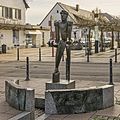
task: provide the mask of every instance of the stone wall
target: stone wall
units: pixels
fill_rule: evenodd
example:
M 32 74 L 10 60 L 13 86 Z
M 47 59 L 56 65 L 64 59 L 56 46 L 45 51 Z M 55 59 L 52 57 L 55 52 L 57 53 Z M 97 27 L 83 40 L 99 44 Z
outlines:
M 17 110 L 26 111 L 30 112 L 31 114 L 31 119 L 29 120 L 34 120 L 34 116 L 35 104 L 35 98 L 34 100 L 35 93 L 34 89 L 28 88 L 23 88 L 19 85 L 15 83 L 19 83 L 17 80 L 16 82 L 10 81 L 5 81 L 5 94 L 6 102 L 11 106 L 17 109 Z
M 106 108 L 114 105 L 114 86 L 112 85 L 104 85 L 106 86 L 98 87 L 88 88 L 84 89 L 80 89 L 58 90 L 50 90 L 46 91 L 45 96 L 45 113 L 50 114 L 70 114 L 81 113 L 94 111 Z

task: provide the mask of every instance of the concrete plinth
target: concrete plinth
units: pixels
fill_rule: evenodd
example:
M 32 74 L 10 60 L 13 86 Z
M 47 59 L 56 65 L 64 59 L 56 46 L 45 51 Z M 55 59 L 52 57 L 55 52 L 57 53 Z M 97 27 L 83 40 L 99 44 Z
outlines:
M 52 83 L 52 81 L 46 83 L 46 90 L 59 89 L 74 89 L 75 87 L 75 81 L 74 80 L 70 80 L 69 82 L 66 80 L 61 80 L 61 81 L 56 83 Z

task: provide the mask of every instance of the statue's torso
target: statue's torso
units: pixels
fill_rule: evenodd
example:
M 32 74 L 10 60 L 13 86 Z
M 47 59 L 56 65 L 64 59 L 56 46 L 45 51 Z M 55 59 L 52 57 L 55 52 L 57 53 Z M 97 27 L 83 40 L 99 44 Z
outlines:
M 59 23 L 60 36 L 62 40 L 67 41 L 68 33 L 68 28 L 67 30 L 68 25 L 66 21 L 66 23 L 61 23 L 63 22 Z
M 68 21 L 64 22 L 60 21 L 59 21 L 55 22 L 54 26 L 55 25 L 56 39 L 56 43 L 60 42 L 58 41 L 60 40 L 67 41 L 68 37 L 70 39 L 72 28 L 72 22 Z

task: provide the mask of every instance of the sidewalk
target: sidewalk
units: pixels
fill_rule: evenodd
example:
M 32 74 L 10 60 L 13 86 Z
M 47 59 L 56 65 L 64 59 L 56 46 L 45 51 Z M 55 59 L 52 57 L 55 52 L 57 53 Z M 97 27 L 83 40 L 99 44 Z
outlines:
M 50 116 L 45 120 L 84 120 L 88 120 L 91 116 L 93 117 L 96 115 L 112 116 L 114 117 L 119 115 L 120 113 L 120 105 L 117 104 L 120 104 L 120 83 L 116 82 L 115 85 L 115 106 L 107 109 L 95 112 L 83 114 L 69 115 L 54 115 Z M 16 77 L 12 78 L 8 77 L 0 77 L 0 120 L 7 120 L 12 117 L 22 112 L 20 111 L 18 111 L 11 107 L 5 102 L 4 91 L 4 82 L 5 80 L 14 79 L 19 79 Z M 20 84 L 26 87 L 30 87 L 35 88 L 36 92 L 36 96 L 44 96 L 45 87 L 45 83 L 49 81 L 48 79 L 36 79 L 28 81 L 24 81 L 24 78 L 20 78 Z M 90 55 L 90 63 L 109 63 L 109 59 L 114 55 L 114 50 L 107 50 L 106 52 L 102 52 L 95 54 Z M 38 61 L 38 48 L 31 48 L 27 49 L 20 49 L 20 61 L 25 61 L 27 56 L 31 58 L 29 59 L 32 61 Z M 0 62 L 15 61 L 17 60 L 16 53 L 16 49 L 15 49 L 7 51 L 7 54 L 0 54 Z M 81 62 L 86 63 L 87 59 L 87 56 L 85 56 L 84 50 L 78 51 L 74 50 L 73 52 L 72 50 L 72 62 Z M 108 84 L 104 82 L 92 81 L 76 81 L 76 86 L 77 88 L 93 86 L 106 84 Z M 55 61 L 55 57 L 52 57 L 52 49 L 50 48 L 42 48 L 42 61 Z M 36 119 L 39 115 L 43 114 L 42 111 L 36 110 Z M 118 56 L 118 63 L 120 63 L 120 54 Z M 119 48 L 118 53 L 120 53 L 120 50 Z M 114 63 L 114 59 L 113 57 L 113 61 Z
M 95 54 L 93 50 L 93 54 L 89 56 L 89 61 L 92 63 L 109 63 L 109 60 L 112 55 L 113 57 L 113 62 L 114 60 L 115 51 L 113 50 L 111 50 L 107 49 L 106 52 L 100 52 Z M 26 49 L 20 49 L 19 56 L 19 60 L 21 61 L 25 61 L 27 56 L 28 57 L 30 58 L 30 61 L 39 61 L 39 49 L 37 48 L 30 48 Z M 72 50 L 71 53 L 71 61 L 74 62 L 87 62 L 87 56 L 85 56 L 85 50 Z M 7 61 L 17 61 L 17 50 L 15 49 L 11 49 L 13 50 L 8 50 L 6 54 L 0 54 L 0 59 L 1 57 L 0 61 L 4 62 Z M 44 61 L 55 61 L 55 57 L 53 57 L 52 56 L 52 48 L 50 47 L 41 47 L 41 60 Z M 119 55 L 117 57 L 118 59 L 118 63 L 120 63 L 120 51 L 120 47 L 117 52 L 119 53 Z M 55 49 L 54 47 L 54 56 L 55 56 L 56 47 Z

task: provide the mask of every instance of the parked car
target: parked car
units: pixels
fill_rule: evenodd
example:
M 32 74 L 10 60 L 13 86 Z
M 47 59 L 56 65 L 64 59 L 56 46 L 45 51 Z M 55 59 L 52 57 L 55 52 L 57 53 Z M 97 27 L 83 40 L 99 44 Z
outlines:
M 73 50 L 82 50 L 82 45 L 80 41 L 74 41 L 73 43 L 72 41 L 71 48 Z
M 81 38 L 81 43 L 83 47 L 88 47 L 89 41 L 87 39 L 86 41 L 84 37 L 82 40 Z M 95 39 L 94 38 L 90 38 L 90 40 L 93 47 L 95 43 Z
M 104 46 L 106 47 L 110 47 L 111 41 L 113 39 L 109 38 L 106 37 L 104 40 Z

